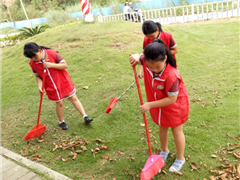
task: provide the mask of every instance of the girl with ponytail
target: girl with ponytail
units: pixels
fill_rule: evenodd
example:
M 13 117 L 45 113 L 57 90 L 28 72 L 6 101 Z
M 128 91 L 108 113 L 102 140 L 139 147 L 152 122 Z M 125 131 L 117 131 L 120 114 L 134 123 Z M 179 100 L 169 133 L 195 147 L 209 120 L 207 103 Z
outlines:
M 150 20 L 148 20 L 143 22 L 142 29 L 143 34 L 145 35 L 143 43 L 143 50 L 145 49 L 147 45 L 151 43 L 156 39 L 161 39 L 165 44 L 171 52 L 173 55 L 176 61 L 176 57 L 175 55 L 177 52 L 177 45 L 173 38 L 171 34 L 167 32 L 162 30 L 161 24 L 157 22 L 156 23 Z M 140 70 L 138 75 L 141 79 L 143 77 L 143 73 L 142 66 L 140 66 Z
M 61 56 L 58 52 L 44 46 L 40 46 L 33 42 L 25 43 L 24 50 L 24 56 L 30 59 L 29 64 L 32 69 L 33 73 L 35 76 L 38 87 L 40 93 L 43 93 L 42 88 L 43 79 L 44 71 L 46 70 L 44 90 L 45 90 L 49 100 L 56 102 L 56 111 L 58 118 L 59 122 L 59 126 L 64 130 L 70 129 L 67 125 L 64 120 L 64 99 L 68 99 L 74 106 L 83 117 L 86 124 L 90 124 L 93 119 L 88 117 L 85 112 L 83 107 L 76 95 L 76 90 L 74 85 L 67 71 L 65 70 L 68 66 L 65 60 Z
M 188 120 L 189 108 L 189 103 L 187 90 L 180 74 L 176 67 L 176 62 L 170 51 L 166 46 L 164 42 L 159 39 L 155 39 L 151 44 L 147 45 L 144 51 L 144 55 L 140 55 L 136 54 L 132 55 L 129 59 L 132 66 L 138 64 L 143 66 L 144 77 L 144 81 L 145 89 L 147 97 L 147 102 L 140 107 L 140 111 L 143 113 L 149 111 L 152 119 L 159 127 L 159 134 L 161 145 L 162 150 L 160 154 L 165 162 L 166 161 L 169 153 L 168 144 L 168 128 L 171 128 L 174 138 L 176 146 L 177 152 L 177 157 L 175 161 L 170 168 L 169 171 L 174 172 L 180 170 L 185 162 L 184 154 L 185 144 L 185 137 L 183 131 L 183 124 Z

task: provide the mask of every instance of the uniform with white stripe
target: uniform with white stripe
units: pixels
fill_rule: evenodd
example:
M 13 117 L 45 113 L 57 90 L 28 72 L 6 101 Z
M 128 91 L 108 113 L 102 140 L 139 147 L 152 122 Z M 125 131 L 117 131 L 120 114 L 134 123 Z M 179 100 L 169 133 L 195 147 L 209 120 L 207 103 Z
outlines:
M 164 107 L 158 108 L 153 108 L 149 110 L 152 119 L 155 123 L 164 127 L 176 127 L 184 123 L 188 120 L 189 108 L 189 103 L 187 90 L 182 79 L 178 70 L 169 64 L 167 64 L 164 70 L 155 78 L 153 72 L 148 69 L 146 62 L 141 55 L 141 62 L 143 66 L 144 74 L 144 79 L 145 89 L 147 97 L 147 102 L 157 101 L 169 96 L 168 93 L 171 88 L 178 79 L 180 83 L 179 86 L 179 90 L 176 102 L 170 105 Z
M 45 90 L 47 95 L 50 100 L 55 101 L 59 101 L 66 97 L 74 91 L 75 89 L 74 85 L 67 71 L 65 70 L 60 70 L 52 68 L 48 68 L 47 71 L 45 82 Z M 42 79 L 43 75 L 44 67 L 42 62 L 38 61 L 30 60 L 29 64 L 35 73 L 37 73 Z M 59 52 L 49 49 L 44 49 L 45 55 L 45 61 L 53 63 L 56 63 L 56 54 Z

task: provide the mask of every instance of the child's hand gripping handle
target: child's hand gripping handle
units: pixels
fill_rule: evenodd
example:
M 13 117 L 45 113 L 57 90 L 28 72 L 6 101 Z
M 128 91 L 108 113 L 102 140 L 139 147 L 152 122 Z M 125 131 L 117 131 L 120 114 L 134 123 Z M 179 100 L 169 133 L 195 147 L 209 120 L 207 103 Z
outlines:
M 46 69 L 44 69 L 43 77 L 42 86 L 42 92 L 40 96 L 40 100 L 39 111 L 38 116 L 37 125 L 39 125 L 40 115 L 42 104 L 42 102 L 44 91 L 45 80 L 46 74 Z
M 150 156 L 152 155 L 152 151 L 151 146 L 149 133 L 148 129 L 147 122 L 146 114 L 144 112 L 143 116 L 144 118 L 145 128 L 147 136 L 148 146 L 149 150 L 149 154 Z M 136 67 L 134 66 L 132 66 L 134 73 L 135 79 L 137 86 L 139 97 L 141 105 L 143 105 L 143 101 L 142 97 L 139 83 L 136 71 Z

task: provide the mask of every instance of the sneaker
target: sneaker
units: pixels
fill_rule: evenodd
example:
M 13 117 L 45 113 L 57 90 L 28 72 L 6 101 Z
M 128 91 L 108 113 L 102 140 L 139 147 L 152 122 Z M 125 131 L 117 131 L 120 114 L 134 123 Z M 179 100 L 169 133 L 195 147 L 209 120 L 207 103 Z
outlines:
M 58 126 L 62 128 L 62 130 L 68 130 L 69 128 L 65 122 L 61 122 L 63 123 L 59 124 L 60 125 Z
M 87 115 L 86 117 L 84 117 L 85 122 L 88 126 L 91 122 L 92 120 L 93 122 L 93 119 L 88 117 Z
M 172 166 L 170 167 L 169 171 L 171 172 L 175 172 L 180 170 L 186 161 L 184 160 L 186 159 L 182 160 L 176 159 Z
M 161 151 L 160 153 L 160 157 L 161 156 L 164 162 L 165 162 L 168 156 L 169 152 L 169 150 L 165 152 Z

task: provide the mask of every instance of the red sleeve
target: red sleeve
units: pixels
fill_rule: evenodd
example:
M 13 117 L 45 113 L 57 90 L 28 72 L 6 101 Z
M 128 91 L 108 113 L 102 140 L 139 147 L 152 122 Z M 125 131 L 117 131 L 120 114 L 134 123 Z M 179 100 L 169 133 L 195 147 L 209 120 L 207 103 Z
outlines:
M 178 92 L 179 91 L 179 87 L 180 81 L 178 78 L 173 84 L 169 91 L 170 92 Z
M 59 53 L 56 53 L 56 63 L 60 63 L 63 59 L 64 60 Z
M 140 57 L 140 61 L 139 59 L 141 65 L 143 65 L 144 57 L 144 55 L 141 55 Z
M 145 42 L 143 40 L 143 51 L 146 47 Z
M 173 38 L 171 34 L 170 39 L 170 45 L 169 43 L 170 48 L 174 47 L 176 44 L 176 43 Z

